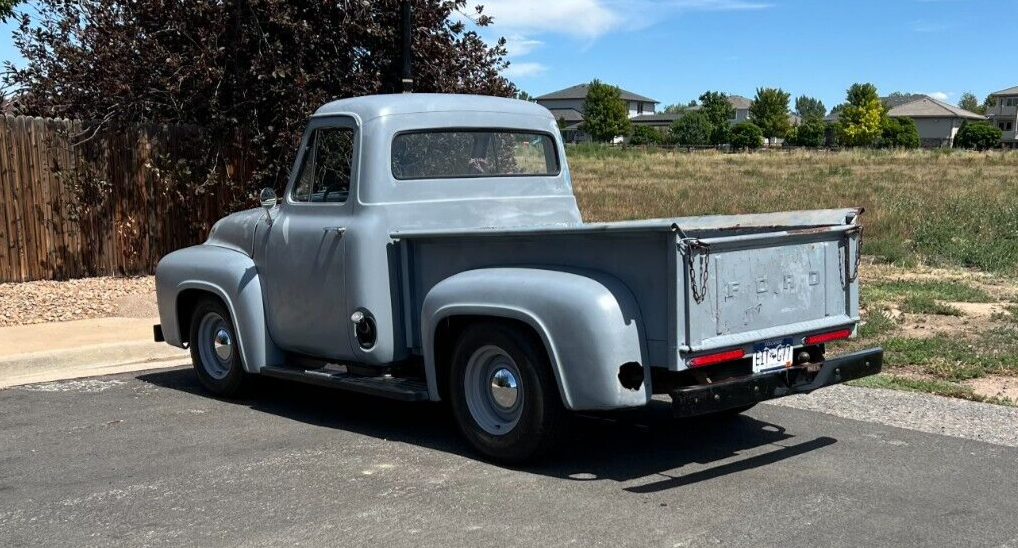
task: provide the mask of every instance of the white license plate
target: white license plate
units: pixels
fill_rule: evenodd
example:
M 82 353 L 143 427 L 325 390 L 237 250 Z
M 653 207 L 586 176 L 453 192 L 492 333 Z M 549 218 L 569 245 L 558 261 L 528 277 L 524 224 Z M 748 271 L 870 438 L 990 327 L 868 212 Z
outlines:
M 792 339 L 788 338 L 779 341 L 774 341 L 763 343 L 758 343 L 754 345 L 753 365 L 753 373 L 759 373 L 777 369 L 791 367 L 793 359 L 792 357 L 793 353 Z

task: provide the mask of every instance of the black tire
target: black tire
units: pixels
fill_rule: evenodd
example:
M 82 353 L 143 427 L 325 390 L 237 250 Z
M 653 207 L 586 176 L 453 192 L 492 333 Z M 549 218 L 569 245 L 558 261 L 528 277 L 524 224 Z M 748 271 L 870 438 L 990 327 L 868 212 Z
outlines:
M 508 464 L 517 464 L 540 457 L 553 448 L 566 424 L 569 415 L 563 405 L 544 347 L 531 332 L 511 324 L 485 321 L 466 328 L 458 339 L 452 357 L 449 378 L 449 398 L 454 416 L 465 437 L 476 450 L 491 460 Z M 468 364 L 473 355 L 496 346 L 512 359 L 519 374 L 519 408 L 517 421 L 503 433 L 493 434 L 480 425 L 468 403 L 466 392 Z
M 200 382 L 209 391 L 219 396 L 234 397 L 241 395 L 248 384 L 249 375 L 244 371 L 238 338 L 229 312 L 219 299 L 210 297 L 200 300 L 196 305 L 191 315 L 189 347 L 193 366 Z M 203 321 L 211 321 L 217 318 L 216 325 L 227 333 L 231 344 L 231 351 L 228 358 L 216 360 L 215 355 L 210 356 L 210 351 L 215 352 L 215 341 L 211 340 L 207 327 L 203 330 Z

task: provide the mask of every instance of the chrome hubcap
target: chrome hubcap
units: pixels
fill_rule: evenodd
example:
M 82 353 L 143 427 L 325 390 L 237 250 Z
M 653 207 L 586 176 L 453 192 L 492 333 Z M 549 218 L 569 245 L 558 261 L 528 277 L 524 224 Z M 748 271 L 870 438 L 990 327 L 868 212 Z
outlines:
M 228 332 L 224 329 L 219 329 L 214 336 L 214 348 L 215 352 L 220 359 L 225 361 L 230 359 L 232 355 L 232 340 Z
M 518 386 L 516 378 L 510 370 L 502 368 L 496 371 L 492 377 L 490 388 L 491 392 L 491 396 L 495 404 L 504 409 L 509 409 L 513 407 L 518 398 Z
M 465 370 L 464 387 L 466 403 L 472 418 L 480 428 L 492 435 L 503 435 L 512 431 L 522 416 L 525 393 L 519 368 L 511 356 L 502 348 L 492 345 L 487 345 L 476 350 L 468 360 Z
M 203 316 L 199 323 L 197 340 L 191 343 L 196 344 L 201 360 L 201 366 L 210 377 L 219 380 L 224 379 L 229 373 L 233 365 L 234 346 L 232 332 L 230 325 L 222 316 L 215 312 L 209 312 Z

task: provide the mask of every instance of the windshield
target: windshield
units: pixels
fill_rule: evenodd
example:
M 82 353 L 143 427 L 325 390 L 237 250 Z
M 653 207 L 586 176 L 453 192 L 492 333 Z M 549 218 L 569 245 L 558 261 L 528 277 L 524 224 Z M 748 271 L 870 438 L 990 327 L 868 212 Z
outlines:
M 560 169 L 554 141 L 550 135 L 537 133 L 509 130 L 480 130 L 458 129 L 454 130 L 431 130 L 397 134 L 393 141 L 392 160 L 392 173 L 398 180 L 419 179 L 558 175 Z

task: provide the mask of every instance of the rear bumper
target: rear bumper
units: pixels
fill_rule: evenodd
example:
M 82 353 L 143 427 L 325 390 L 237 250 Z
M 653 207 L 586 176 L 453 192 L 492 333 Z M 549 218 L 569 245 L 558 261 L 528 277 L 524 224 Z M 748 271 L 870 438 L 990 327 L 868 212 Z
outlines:
M 673 409 L 676 416 L 687 417 L 707 414 L 750 405 L 763 401 L 801 393 L 808 393 L 823 387 L 860 378 L 878 373 L 882 369 L 883 348 L 873 348 L 833 358 L 823 362 L 814 374 L 805 367 L 796 367 L 788 370 L 748 377 L 741 379 L 714 384 L 680 388 L 670 392 L 673 402 Z

